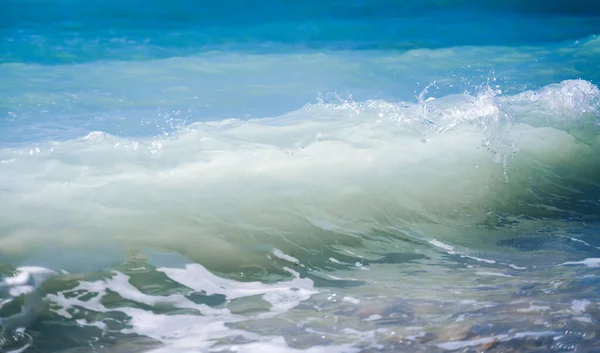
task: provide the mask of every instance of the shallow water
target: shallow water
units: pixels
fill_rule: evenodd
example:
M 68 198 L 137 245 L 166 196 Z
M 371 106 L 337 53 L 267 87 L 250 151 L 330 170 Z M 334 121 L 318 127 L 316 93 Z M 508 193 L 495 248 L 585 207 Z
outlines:
M 422 352 L 471 351 L 593 352 L 599 350 L 600 268 L 600 89 L 600 8 L 592 1 L 424 1 L 419 3 L 378 1 L 267 1 L 251 5 L 234 1 L 205 4 L 182 0 L 137 2 L 58 0 L 7 0 L 0 4 L 0 271 L 0 352 Z

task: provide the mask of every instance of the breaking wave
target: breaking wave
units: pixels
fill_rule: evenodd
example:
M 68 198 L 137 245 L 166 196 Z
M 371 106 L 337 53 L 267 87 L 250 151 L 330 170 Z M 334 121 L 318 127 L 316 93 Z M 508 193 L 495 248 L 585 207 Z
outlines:
M 227 271 L 249 264 L 261 264 L 274 247 L 291 253 L 337 244 L 355 245 L 375 232 L 399 227 L 413 230 L 430 225 L 495 227 L 510 220 L 597 217 L 600 163 L 597 157 L 599 143 L 599 89 L 589 81 L 573 80 L 510 96 L 488 87 L 475 95 L 461 94 L 432 98 L 424 90 L 416 103 L 376 101 L 324 101 L 306 106 L 280 117 L 246 121 L 236 120 L 192 124 L 174 134 L 148 139 L 124 139 L 97 131 L 79 139 L 0 151 L 0 199 L 5 211 L 0 214 L 0 247 L 4 258 L 22 261 L 14 265 L 43 266 L 59 271 L 70 266 L 105 266 L 132 249 L 149 248 L 172 249 L 211 268 Z M 71 255 L 47 257 L 47 253 L 59 251 Z M 76 252 L 81 260 L 73 261 Z

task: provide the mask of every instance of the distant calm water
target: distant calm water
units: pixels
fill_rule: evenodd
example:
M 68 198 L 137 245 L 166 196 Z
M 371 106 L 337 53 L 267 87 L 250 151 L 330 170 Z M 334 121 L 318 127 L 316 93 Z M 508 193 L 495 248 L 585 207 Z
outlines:
M 600 33 L 600 3 L 594 0 L 421 0 L 266 0 L 262 1 L 122 0 L 0 0 L 0 352 L 117 352 L 364 353 L 389 352 L 600 352 Z

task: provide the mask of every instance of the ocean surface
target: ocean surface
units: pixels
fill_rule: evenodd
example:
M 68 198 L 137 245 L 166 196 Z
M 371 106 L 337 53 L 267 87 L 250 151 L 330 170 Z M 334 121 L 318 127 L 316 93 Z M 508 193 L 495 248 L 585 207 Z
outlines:
M 593 0 L 320 0 L 203 1 L 181 0 L 0 0 L 0 353 L 174 353 L 211 352 L 235 353 L 536 352 L 600 352 L 600 2 Z

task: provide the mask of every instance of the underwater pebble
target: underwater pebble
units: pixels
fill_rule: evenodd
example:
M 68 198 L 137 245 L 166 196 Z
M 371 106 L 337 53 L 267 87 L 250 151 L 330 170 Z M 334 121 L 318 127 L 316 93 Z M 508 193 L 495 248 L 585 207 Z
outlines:
M 498 339 L 493 339 L 493 340 L 480 345 L 479 348 L 481 351 L 485 351 L 493 347 L 498 343 Z
M 382 305 L 369 305 L 364 307 L 358 312 L 358 316 L 362 318 L 365 318 L 370 317 L 374 315 L 380 315 L 385 311 L 386 307 Z
M 465 339 L 468 335 L 470 331 L 471 327 L 468 323 L 462 322 L 452 323 L 448 325 L 441 327 L 437 334 L 439 339 L 445 341 L 457 341 Z

